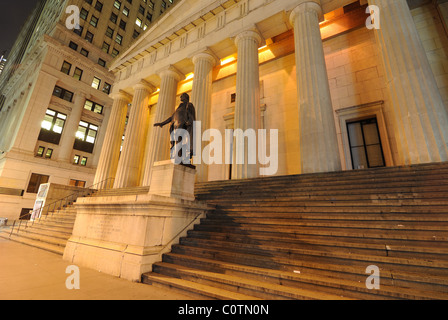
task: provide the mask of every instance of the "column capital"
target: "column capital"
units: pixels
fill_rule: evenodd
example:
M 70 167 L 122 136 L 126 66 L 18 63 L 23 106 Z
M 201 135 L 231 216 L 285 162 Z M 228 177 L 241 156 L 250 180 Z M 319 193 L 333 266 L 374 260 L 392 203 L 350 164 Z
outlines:
M 117 99 L 121 99 L 126 101 L 130 104 L 133 98 L 132 95 L 131 95 L 126 92 L 122 90 L 118 90 L 120 91 L 111 94 L 112 99 L 116 100 Z
M 185 75 L 183 74 L 173 66 L 171 65 L 168 66 L 159 70 L 157 73 L 158 74 L 160 78 L 168 77 L 172 77 L 173 78 L 177 81 L 180 81 L 184 79 L 185 77 Z
M 299 14 L 306 13 L 317 13 L 319 20 L 323 20 L 323 13 L 321 5 L 320 0 L 300 0 L 298 5 L 292 11 L 290 15 L 290 22 L 293 26 Z
M 215 54 L 208 49 L 201 51 L 193 55 L 192 60 L 193 64 L 195 64 L 200 60 L 206 60 L 208 61 L 214 66 L 218 63 L 219 59 L 217 58 Z
M 238 46 L 239 42 L 244 39 L 252 39 L 257 42 L 257 45 L 260 46 L 263 40 L 263 39 L 259 32 L 255 28 L 251 28 L 240 33 L 235 37 L 235 43 L 238 48 Z
M 145 80 L 141 79 L 138 83 L 133 86 L 134 90 L 143 90 L 149 92 L 147 93 L 151 93 L 155 91 L 155 87 L 150 83 Z

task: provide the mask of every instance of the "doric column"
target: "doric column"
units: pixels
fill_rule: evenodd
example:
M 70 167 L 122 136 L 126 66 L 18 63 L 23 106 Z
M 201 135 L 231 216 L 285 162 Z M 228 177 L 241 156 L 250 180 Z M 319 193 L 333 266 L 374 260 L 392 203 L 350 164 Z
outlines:
M 98 165 L 94 181 L 94 184 L 98 184 L 107 180 L 115 178 L 120 155 L 120 151 L 125 125 L 127 113 L 128 105 L 132 101 L 132 97 L 123 91 L 111 95 L 114 100 L 111 111 L 104 140 Z M 108 181 L 107 186 L 113 186 L 112 181 Z
M 341 166 L 334 117 L 324 53 L 319 24 L 322 12 L 319 0 L 301 0 L 291 14 L 290 19 L 294 27 L 296 65 L 299 109 L 299 135 L 301 173 L 328 172 L 341 170 Z
M 240 129 L 247 134 L 250 130 L 254 130 L 257 137 L 260 126 L 260 91 L 259 68 L 258 49 L 261 43 L 262 39 L 258 32 L 254 30 L 248 30 L 237 35 L 235 42 L 238 49 L 237 74 L 234 128 L 236 130 Z M 250 139 L 243 138 L 239 139 L 235 138 L 234 146 L 232 172 L 232 179 L 238 179 L 253 178 L 259 176 L 257 160 L 254 165 L 249 163 L 249 158 L 255 156 L 255 160 L 258 155 L 249 155 L 250 151 L 248 144 Z
M 71 162 L 71 156 L 76 137 L 76 136 L 84 107 L 86 95 L 81 92 L 77 92 L 74 96 L 74 104 L 72 110 L 65 123 L 63 134 L 59 145 L 60 145 L 58 153 L 58 161 Z
M 98 166 L 99 160 L 101 154 L 101 150 L 104 143 L 105 135 L 106 137 L 107 124 L 109 121 L 110 116 L 111 112 L 111 108 L 105 106 L 102 113 L 103 117 L 102 121 L 99 127 L 99 131 L 95 142 L 95 146 L 93 150 L 93 156 L 92 161 L 91 163 L 94 168 Z
M 178 83 L 184 76 L 177 71 L 174 67 L 169 67 L 159 72 L 161 83 L 154 123 L 158 123 L 162 122 L 168 118 L 174 113 L 176 106 L 176 99 Z M 170 142 L 169 125 L 166 125 L 164 128 L 156 127 L 151 128 L 152 132 L 148 152 L 149 152 L 145 166 L 145 175 L 143 181 L 143 186 L 149 186 L 151 179 L 151 173 L 153 164 L 158 161 L 167 160 L 170 158 Z
M 143 162 L 148 128 L 149 112 L 149 96 L 154 90 L 152 85 L 143 80 L 133 87 L 135 90 L 131 108 L 124 142 L 121 156 L 118 165 L 114 188 L 120 188 L 135 187 L 139 185 L 143 171 Z
M 197 166 L 196 180 L 199 182 L 204 182 L 208 181 L 208 166 L 205 162 L 209 159 L 202 159 L 202 151 L 206 145 L 202 140 L 202 133 L 210 128 L 212 89 L 212 74 L 213 68 L 216 64 L 217 60 L 214 55 L 206 51 L 194 55 L 193 59 L 194 66 L 194 75 L 192 91 L 192 98 L 191 100 L 196 110 L 196 120 L 201 122 L 201 137 L 195 137 L 196 141 L 201 141 L 200 149 L 198 148 L 196 156 L 201 158 L 201 164 Z
M 390 105 L 399 156 L 398 163 L 403 165 L 444 161 L 448 161 L 448 119 L 447 110 L 443 103 L 437 84 L 418 34 L 406 0 L 389 1 L 385 0 L 369 0 L 369 5 L 378 5 L 380 16 L 380 29 L 376 30 L 376 35 L 385 70 L 390 97 Z

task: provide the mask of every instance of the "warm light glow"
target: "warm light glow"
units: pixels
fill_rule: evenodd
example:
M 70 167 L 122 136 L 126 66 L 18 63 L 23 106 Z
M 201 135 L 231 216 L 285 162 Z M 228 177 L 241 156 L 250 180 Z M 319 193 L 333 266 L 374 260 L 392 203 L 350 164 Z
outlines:
M 221 66 L 225 65 L 232 62 L 236 60 L 236 58 L 233 54 L 233 56 L 228 57 L 221 60 Z
M 190 73 L 186 75 L 186 79 L 187 81 L 193 79 L 194 77 L 194 73 Z
M 268 45 L 265 45 L 261 47 L 258 49 L 260 51 L 268 47 L 266 46 Z

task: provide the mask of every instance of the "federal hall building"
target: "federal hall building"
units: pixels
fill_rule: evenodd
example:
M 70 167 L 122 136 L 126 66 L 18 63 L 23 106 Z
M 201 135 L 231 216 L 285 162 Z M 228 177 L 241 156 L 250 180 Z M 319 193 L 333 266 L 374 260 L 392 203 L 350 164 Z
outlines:
M 65 238 L 60 252 L 66 260 L 134 281 L 181 289 L 200 297 L 248 299 L 254 297 L 272 299 L 398 298 L 403 299 L 448 299 L 448 222 L 446 197 L 448 188 L 448 1 L 435 0 L 182 0 L 175 3 L 108 62 L 107 77 L 110 91 L 100 104 L 107 110 L 107 121 L 102 119 L 92 165 L 85 180 L 91 185 L 106 183 L 108 187 L 60 210 L 76 216 L 75 228 Z M 200 125 L 196 170 L 182 166 L 170 167 L 170 128 L 155 126 L 173 115 L 183 93 L 188 93 Z M 236 140 L 226 135 L 229 129 L 267 133 L 257 137 L 257 163 L 249 163 L 251 149 L 245 144 L 244 162 L 225 161 L 235 158 Z M 156 190 L 169 179 L 185 181 L 186 193 L 171 193 L 171 200 L 162 200 Z M 372 289 L 365 282 L 372 264 L 381 270 L 381 289 Z M 44 121 L 47 109 L 60 111 L 42 100 L 42 105 L 32 116 L 36 124 Z M 12 151 L 27 143 L 37 148 L 36 139 L 23 136 L 21 144 Z M 73 138 L 64 154 L 70 161 L 77 153 L 72 151 Z M 0 155 L 0 180 L 3 167 Z M 62 13 L 62 22 L 70 15 Z M 69 184 L 61 178 L 58 184 Z

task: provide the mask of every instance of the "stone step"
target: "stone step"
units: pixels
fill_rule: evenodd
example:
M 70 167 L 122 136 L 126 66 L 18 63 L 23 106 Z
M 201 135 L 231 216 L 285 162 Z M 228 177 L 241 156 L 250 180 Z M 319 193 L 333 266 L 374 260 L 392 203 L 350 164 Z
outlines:
M 287 201 L 359 201 L 370 201 L 411 200 L 415 202 L 421 202 L 444 201 L 448 196 L 448 191 L 444 192 L 439 192 L 433 191 L 422 193 L 409 192 L 407 193 L 403 192 L 393 193 L 384 190 L 382 194 L 377 192 L 365 193 L 352 193 L 348 194 L 344 191 L 332 192 L 328 191 L 328 190 L 314 193 L 297 191 L 293 192 L 277 194 L 272 192 L 268 193 L 255 192 L 252 194 L 236 195 L 229 192 L 224 193 L 221 195 L 209 196 L 206 198 L 208 202 L 222 202 L 225 200 L 237 200 L 242 202 L 257 201 L 263 200 L 266 201 L 278 201 L 282 202 Z
M 176 278 L 155 273 L 147 273 L 142 276 L 142 282 L 151 285 L 171 289 L 169 290 L 175 289 L 184 294 L 192 296 L 199 299 L 207 298 L 221 300 L 260 300 L 255 297 L 233 292 L 212 286 L 196 283 L 183 279 Z
M 163 255 L 163 262 L 155 264 L 151 276 L 159 273 L 162 277 L 189 281 L 191 287 L 200 284 L 267 299 L 324 299 L 320 293 L 339 297 L 361 299 L 448 299 L 448 162 L 435 164 L 338 172 L 199 183 L 195 186 L 196 198 L 217 207 L 173 246 L 171 252 Z M 381 290 L 368 290 L 364 284 L 367 278 L 366 269 L 370 264 L 380 268 Z M 313 292 L 315 296 L 300 293 Z
M 39 219 L 35 221 L 24 221 L 16 222 L 16 224 L 12 230 L 10 229 L 8 234 L 4 233 L 1 236 L 10 240 L 26 244 L 62 255 L 67 241 L 71 235 L 76 218 L 76 209 L 71 206 L 67 207 L 43 216 Z
M 344 206 L 322 205 L 310 205 L 312 204 L 300 205 L 287 204 L 280 206 L 270 206 L 261 204 L 253 205 L 246 205 L 238 204 L 232 205 L 232 203 L 222 203 L 216 206 L 216 208 L 221 211 L 241 213 L 243 214 L 250 213 L 270 213 L 274 214 L 279 213 L 326 213 L 330 214 L 337 213 L 358 213 L 363 212 L 371 214 L 371 213 L 384 214 L 426 214 L 431 213 L 435 214 L 439 213 L 444 214 L 448 214 L 448 206 L 439 205 L 413 205 L 386 205 Z
M 317 300 L 345 300 L 347 298 L 332 294 L 327 293 L 288 287 L 272 283 L 245 278 L 232 275 L 212 272 L 180 266 L 176 266 L 165 264 L 157 264 L 153 267 L 156 273 L 186 280 L 196 283 L 215 286 L 232 292 L 241 293 L 245 295 L 253 296 L 262 299 L 268 299 L 270 300 L 279 299 L 286 300 L 284 299 Z
M 268 269 L 280 270 L 288 272 L 300 272 L 306 274 L 316 274 L 356 281 L 365 281 L 366 277 L 365 271 L 368 266 L 375 265 L 380 268 L 381 283 L 388 285 L 396 285 L 411 288 L 427 289 L 429 288 L 433 291 L 447 292 L 448 280 L 446 269 L 419 266 L 397 265 L 385 263 L 378 263 L 377 259 L 359 261 L 348 259 L 321 257 L 314 255 L 302 255 L 300 259 L 294 259 L 279 257 L 234 252 L 222 249 L 197 248 L 177 245 L 173 247 L 172 253 L 186 256 L 217 260 L 218 261 Z
M 295 272 L 288 272 L 229 263 L 215 260 L 174 254 L 173 253 L 164 257 L 164 262 L 156 263 L 154 268 L 157 272 L 167 274 L 161 269 L 168 268 L 174 269 L 179 267 L 186 268 L 197 269 L 215 273 L 233 275 L 263 282 L 268 282 L 287 287 L 304 289 L 323 292 L 329 292 L 334 295 L 343 296 L 351 298 L 372 299 L 439 299 L 448 297 L 448 293 L 440 292 L 427 291 L 420 289 L 415 289 L 411 293 L 405 292 L 399 287 L 380 284 L 380 290 L 371 290 L 367 288 L 364 281 L 359 281 L 336 278 L 326 276 Z
M 194 230 L 201 231 L 209 231 L 214 232 L 245 235 L 250 236 L 254 235 L 277 236 L 281 235 L 291 239 L 297 239 L 304 235 L 324 235 L 330 237 L 352 237 L 376 239 L 406 240 L 427 241 L 448 241 L 448 233 L 444 231 L 421 231 L 399 230 L 371 229 L 353 228 L 349 229 L 329 227 L 312 228 L 304 227 L 280 226 L 273 228 L 269 226 L 253 225 L 241 225 L 236 228 L 231 226 L 213 225 L 207 225 L 199 224 L 194 227 Z
M 444 174 L 448 174 L 448 162 L 443 163 L 411 166 L 381 168 L 343 171 L 324 173 L 316 173 L 296 175 L 280 176 L 276 176 L 238 180 L 213 181 L 196 184 L 198 188 L 205 186 L 219 186 L 217 187 L 232 185 L 248 184 L 261 181 L 265 183 L 292 181 L 304 181 L 309 180 L 316 182 L 333 179 L 337 180 L 366 178 L 388 176 L 386 177 L 396 176 L 413 177 L 432 176 Z
M 212 219 L 217 217 L 231 221 L 234 219 L 241 219 L 245 218 L 250 219 L 264 219 L 268 218 L 281 219 L 292 219 L 301 221 L 316 220 L 330 220 L 353 221 L 357 220 L 372 221 L 388 221 L 435 222 L 448 222 L 448 216 L 444 213 L 428 213 L 423 215 L 410 213 L 383 213 L 353 212 L 350 213 L 340 212 L 327 213 L 315 212 L 302 213 L 298 212 L 277 212 L 273 214 L 270 212 L 249 211 L 241 212 L 229 212 L 218 209 L 206 215 Z
M 280 234 L 276 236 L 267 236 L 263 234 L 258 235 L 232 234 L 204 231 L 189 230 L 187 236 L 191 239 L 200 239 L 241 243 L 254 244 L 270 244 L 274 243 L 294 248 L 295 247 L 311 248 L 314 246 L 320 246 L 332 248 L 338 248 L 340 247 L 353 250 L 363 250 L 368 249 L 378 251 L 378 254 L 382 254 L 388 256 L 396 256 L 402 253 L 411 253 L 448 254 L 448 242 L 432 241 L 393 240 L 389 239 L 356 238 L 354 237 L 328 237 L 321 235 L 311 235 L 301 236 L 296 239 L 284 237 Z
M 270 218 L 252 218 L 242 217 L 229 219 L 228 217 L 208 216 L 207 218 L 201 219 L 203 225 L 237 226 L 248 225 L 257 225 L 270 226 L 274 228 L 278 226 L 320 227 L 347 228 L 379 229 L 402 230 L 423 230 L 444 231 L 448 232 L 448 221 L 412 221 L 390 220 L 386 221 L 382 220 L 344 220 L 328 219 L 312 220 L 310 219 L 303 221 L 296 219 L 283 219 L 274 217 Z
M 7 239 L 24 244 L 41 249 L 60 255 L 63 255 L 65 246 L 59 245 L 58 245 L 44 241 L 28 238 L 21 235 L 17 235 L 13 234 L 12 236 Z
M 337 177 L 326 177 L 306 178 L 303 176 L 283 176 L 279 177 L 275 180 L 268 178 L 259 178 L 243 180 L 228 180 L 211 183 L 196 184 L 195 188 L 198 192 L 210 190 L 219 190 L 236 188 L 237 190 L 249 187 L 257 189 L 262 189 L 278 187 L 294 188 L 332 186 L 351 188 L 358 186 L 371 186 L 381 187 L 382 185 L 393 186 L 428 186 L 438 184 L 445 186 L 447 185 L 446 179 L 448 175 L 448 171 L 441 173 L 436 171 L 425 175 L 418 175 L 413 176 L 408 174 L 378 176 L 378 175 L 365 175 L 358 177 L 343 176 Z
M 384 251 L 376 252 L 378 251 L 368 249 L 356 252 L 350 249 L 333 247 L 333 248 L 315 246 L 311 248 L 302 247 L 298 248 L 293 248 L 278 244 L 269 244 L 271 245 L 259 244 L 236 243 L 208 240 L 200 240 L 185 238 L 180 241 L 181 246 L 199 248 L 203 246 L 209 249 L 223 250 L 238 253 L 273 257 L 277 257 L 294 260 L 300 260 L 303 256 L 312 257 L 319 257 L 331 259 L 345 259 L 353 261 L 374 261 L 377 263 L 381 263 L 393 265 L 403 265 L 433 268 L 448 268 L 448 258 L 446 254 L 434 254 L 430 255 L 422 253 L 415 253 L 406 257 L 388 256 Z

